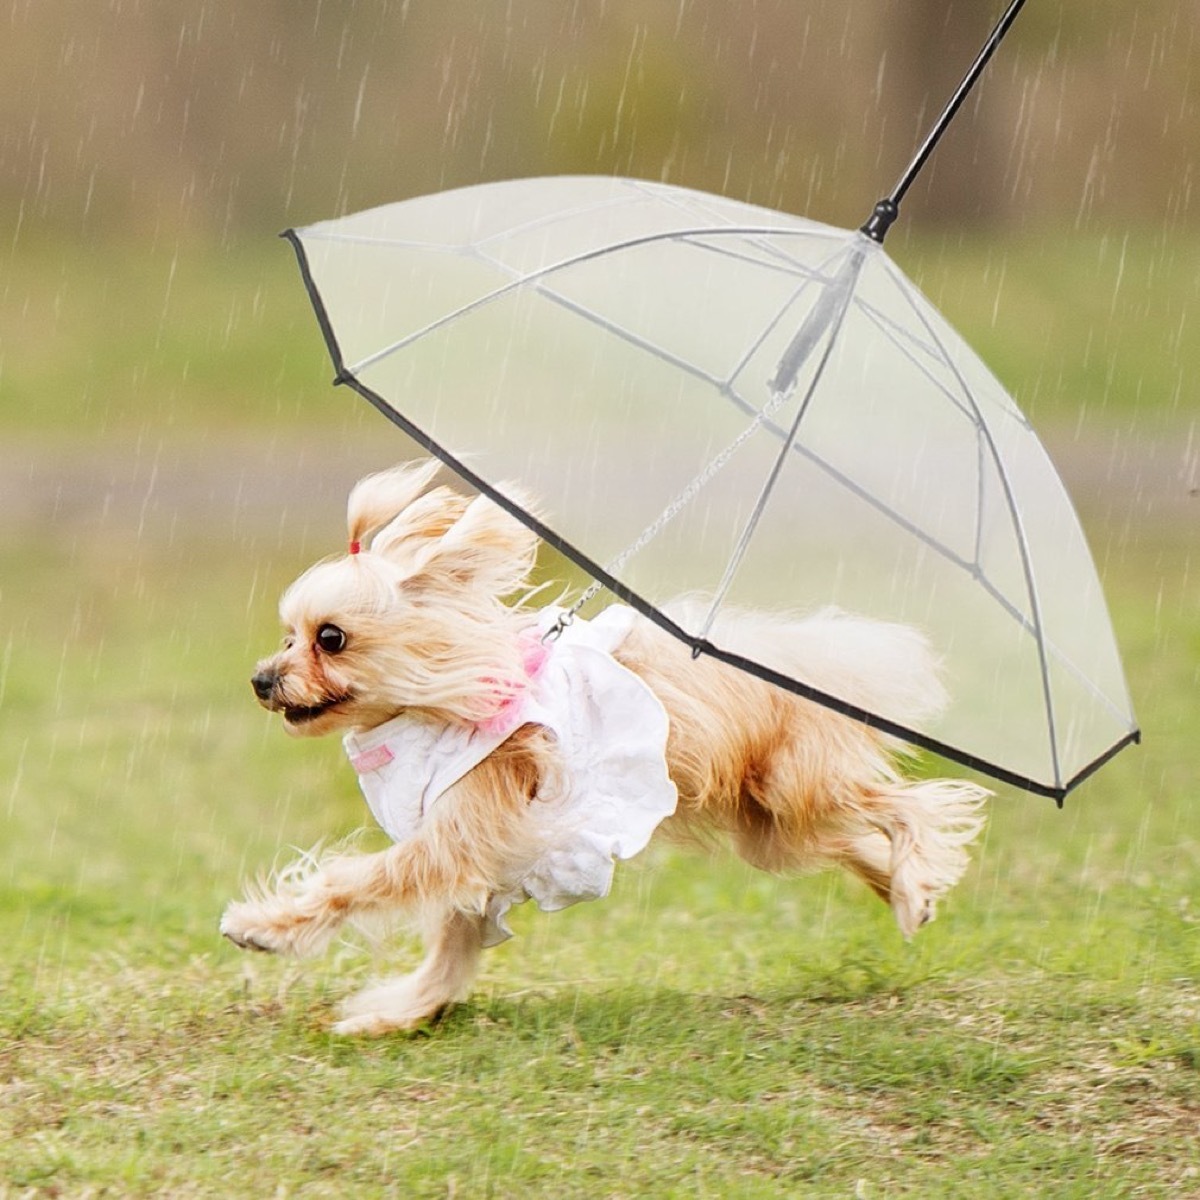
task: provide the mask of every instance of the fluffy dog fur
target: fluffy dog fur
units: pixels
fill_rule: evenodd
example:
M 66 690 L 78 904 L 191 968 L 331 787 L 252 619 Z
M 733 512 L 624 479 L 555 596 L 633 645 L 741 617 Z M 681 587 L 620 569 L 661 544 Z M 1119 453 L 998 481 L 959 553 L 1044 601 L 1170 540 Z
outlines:
M 253 683 L 263 705 L 281 714 L 288 732 L 307 736 L 372 728 L 408 709 L 445 721 L 478 722 L 495 712 L 497 681 L 522 678 L 521 635 L 537 621 L 536 610 L 503 600 L 527 584 L 537 538 L 493 503 L 434 485 L 435 462 L 368 476 L 353 489 L 348 506 L 349 538 L 363 550 L 317 563 L 298 579 L 281 599 L 284 648 L 258 665 Z M 962 781 L 906 781 L 900 772 L 904 748 L 876 731 L 708 658 L 700 658 L 649 622 L 641 619 L 614 656 L 649 685 L 669 714 L 668 769 L 678 789 L 678 811 L 662 829 L 725 837 L 745 860 L 768 871 L 794 871 L 836 863 L 859 876 L 891 909 L 906 938 L 934 916 L 934 903 L 960 878 L 967 863 L 966 847 L 980 831 L 985 790 Z M 346 1003 L 337 1032 L 375 1034 L 415 1027 L 465 995 L 477 969 L 484 906 L 502 882 L 518 878 L 538 850 L 527 816 L 543 778 L 555 771 L 555 747 L 537 726 L 525 725 L 445 795 L 414 837 L 375 854 L 333 854 L 288 871 L 227 907 L 220 930 L 242 948 L 292 954 L 318 953 L 345 921 L 403 911 L 420 918 L 427 957 L 413 974 L 368 989 Z M 938 709 L 945 699 L 926 641 L 912 629 L 828 611 L 803 619 L 742 613 L 723 618 L 714 639 L 754 659 L 767 646 L 770 660 L 863 708 L 908 713 L 915 723 Z

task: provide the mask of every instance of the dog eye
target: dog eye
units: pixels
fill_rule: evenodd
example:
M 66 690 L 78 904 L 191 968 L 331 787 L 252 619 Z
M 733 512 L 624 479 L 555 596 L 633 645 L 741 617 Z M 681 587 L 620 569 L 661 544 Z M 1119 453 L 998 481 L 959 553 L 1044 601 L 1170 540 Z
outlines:
M 332 624 L 324 624 L 318 630 L 316 636 L 316 644 L 324 653 L 335 654 L 341 651 L 346 646 L 346 636 L 342 629 Z

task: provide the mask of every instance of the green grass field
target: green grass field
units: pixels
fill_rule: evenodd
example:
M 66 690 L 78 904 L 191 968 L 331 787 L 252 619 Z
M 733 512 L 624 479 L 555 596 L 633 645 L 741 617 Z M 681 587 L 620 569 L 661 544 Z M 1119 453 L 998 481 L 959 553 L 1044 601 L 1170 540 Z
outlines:
M 1056 811 L 1051 802 L 1002 790 L 971 869 L 934 924 L 906 946 L 884 907 L 848 878 L 767 878 L 724 858 L 664 852 L 621 869 L 613 897 L 551 916 L 519 910 L 516 939 L 491 952 L 471 1001 L 421 1035 L 347 1043 L 326 1032 L 338 999 L 381 969 L 401 970 L 415 948 L 400 940 L 379 960 L 356 942 L 305 965 L 242 955 L 216 935 L 216 919 L 244 878 L 300 847 L 356 830 L 368 817 L 337 744 L 291 741 L 254 704 L 246 682 L 253 659 L 275 643 L 274 597 L 300 566 L 337 543 L 341 498 L 324 519 L 229 507 L 246 464 L 336 453 L 340 470 L 377 467 L 389 429 L 327 388 L 328 368 L 284 249 L 137 258 L 108 249 L 70 275 L 58 251 L 30 252 L 6 278 L 0 309 L 20 336 L 3 360 L 3 458 L 10 507 L 0 522 L 0 801 L 6 817 L 0 872 L 0 1196 L 1049 1197 L 1200 1196 L 1200 738 L 1200 499 L 1162 520 L 1081 496 L 1147 742 L 1124 753 Z M 1035 417 L 1108 435 L 1186 438 L 1189 426 L 1183 314 L 1195 305 L 1195 278 L 1149 240 L 1044 263 L 1047 244 L 928 250 L 927 286 L 1008 380 L 1024 381 Z M 1078 422 L 1054 380 L 1090 397 Z M 1111 289 L 1119 250 L 1124 282 Z

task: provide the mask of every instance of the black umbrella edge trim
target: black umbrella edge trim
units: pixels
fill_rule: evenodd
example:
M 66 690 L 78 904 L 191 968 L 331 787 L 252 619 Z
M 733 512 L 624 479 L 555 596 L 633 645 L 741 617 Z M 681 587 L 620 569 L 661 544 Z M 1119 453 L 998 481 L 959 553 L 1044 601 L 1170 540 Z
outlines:
M 335 368 L 334 385 L 347 385 L 419 445 L 437 458 L 469 484 L 490 499 L 645 618 L 691 649 L 694 657 L 704 654 L 849 718 L 1014 787 L 1053 799 L 1061 809 L 1066 796 L 1128 745 L 1141 742 L 1140 730 L 1134 729 L 1061 786 L 1044 784 L 875 714 L 688 633 L 653 604 L 629 588 L 543 522 L 507 498 L 347 370 L 333 327 L 310 269 L 303 244 L 295 228 L 279 235 L 292 245 L 309 298 Z
M 1067 784 L 1062 791 L 1062 796 L 1055 799 L 1061 809 L 1063 797 L 1068 793 L 1095 773 L 1123 749 L 1132 744 L 1140 744 L 1142 739 L 1140 727 L 1133 730 L 1076 774 Z
M 343 356 L 327 312 L 311 272 L 306 253 L 297 230 L 292 228 L 282 232 L 279 236 L 290 243 L 295 253 L 304 284 L 336 372 L 334 380 L 335 385 L 346 381 L 349 377 L 344 364 Z

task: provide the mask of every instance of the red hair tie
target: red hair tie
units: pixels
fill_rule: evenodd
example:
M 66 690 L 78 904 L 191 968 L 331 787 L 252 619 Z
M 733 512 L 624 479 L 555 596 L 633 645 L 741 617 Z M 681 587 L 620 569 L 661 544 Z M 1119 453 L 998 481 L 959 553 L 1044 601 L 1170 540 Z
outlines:
M 361 542 L 356 540 L 349 542 L 349 555 L 356 555 L 360 553 L 361 549 Z

